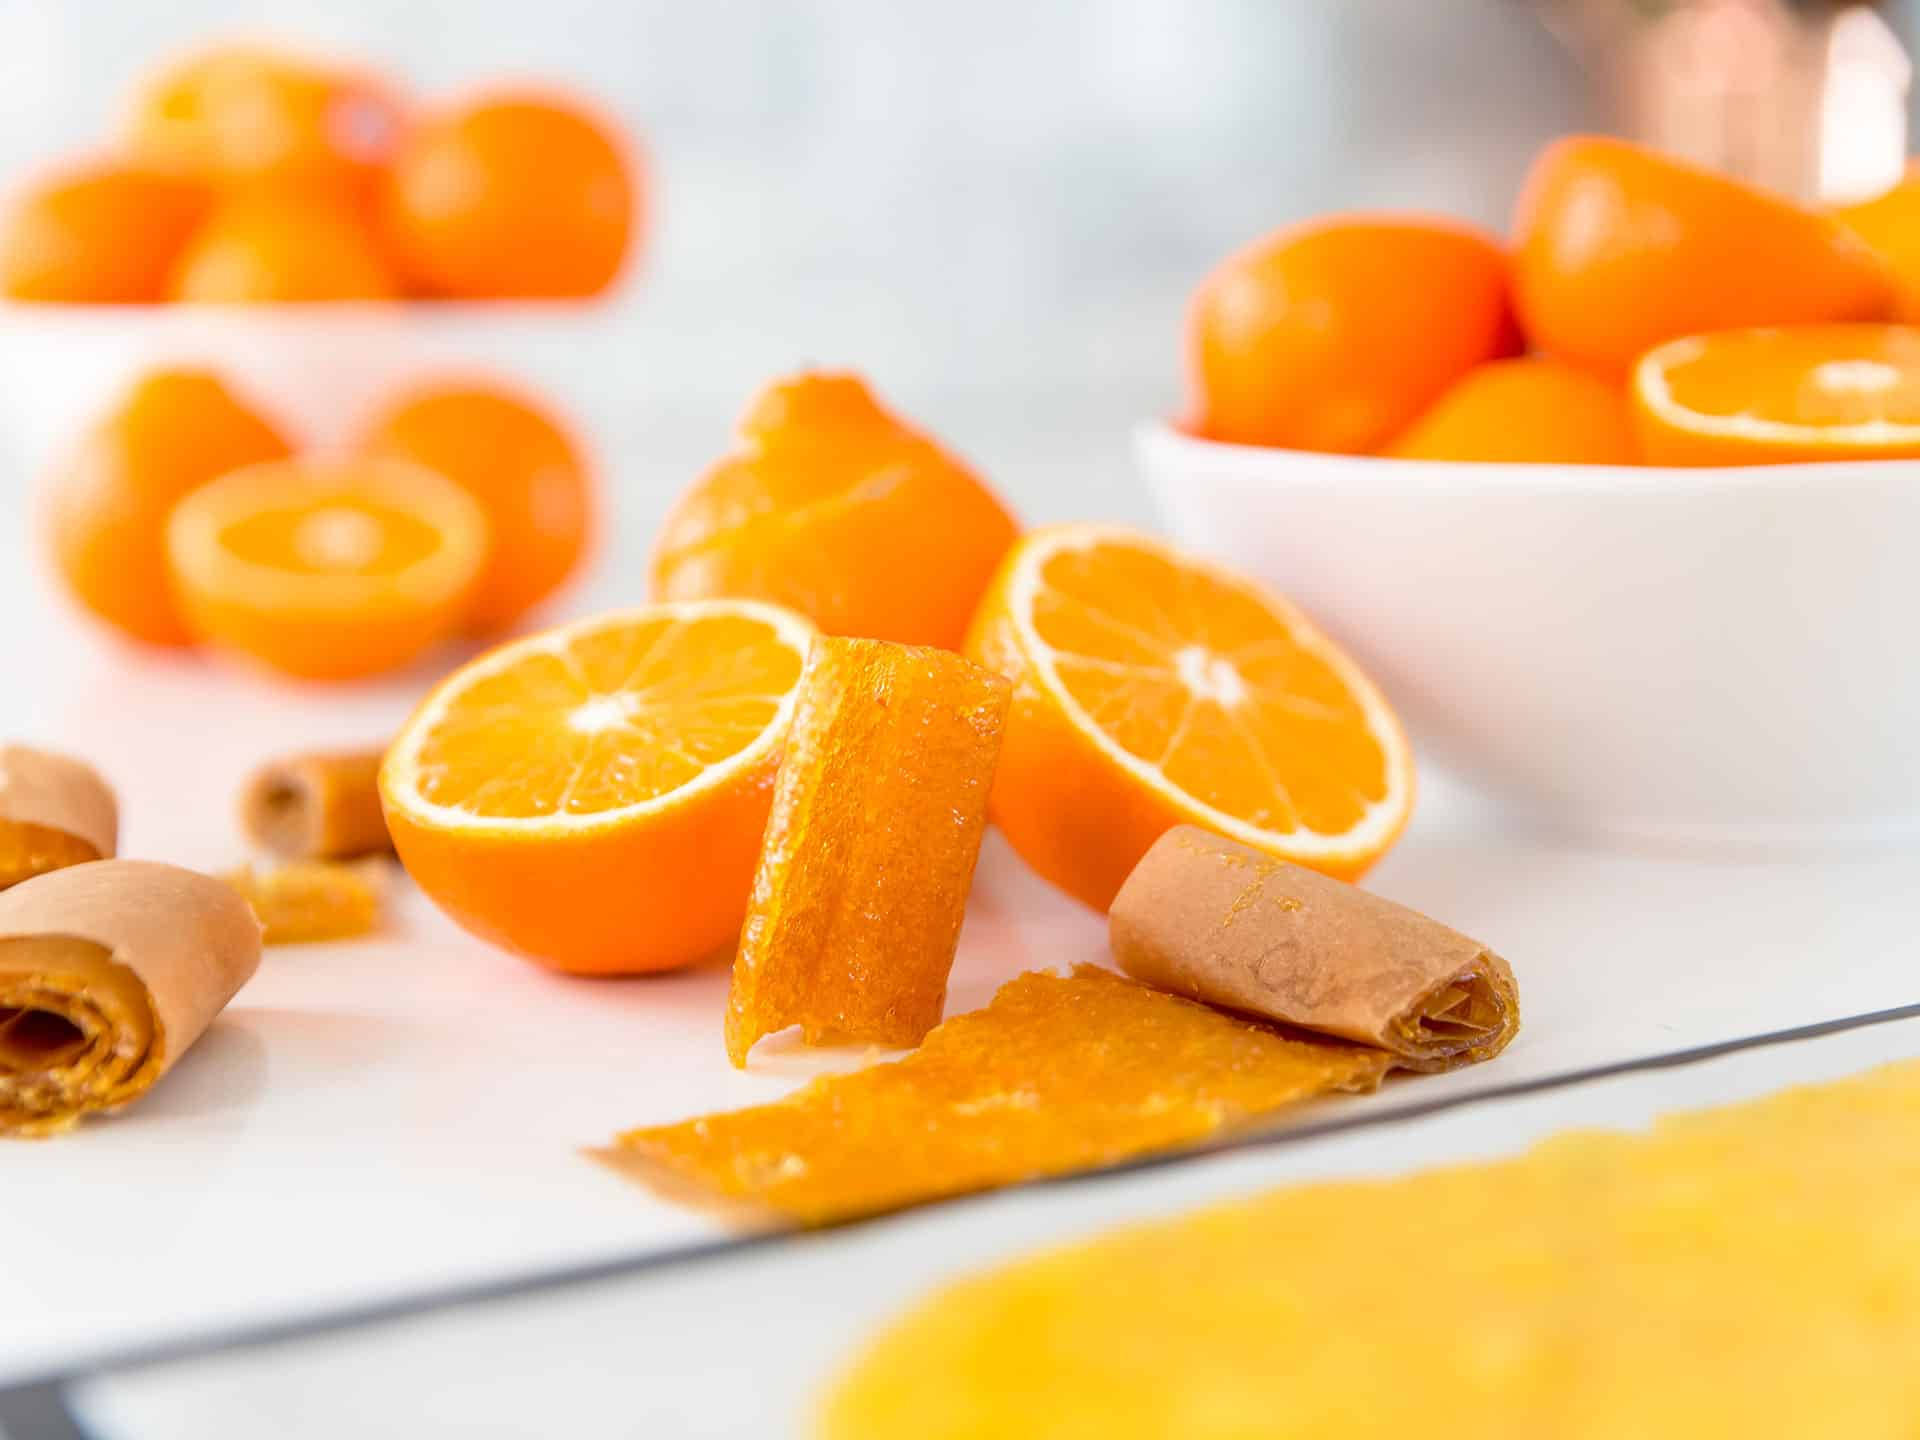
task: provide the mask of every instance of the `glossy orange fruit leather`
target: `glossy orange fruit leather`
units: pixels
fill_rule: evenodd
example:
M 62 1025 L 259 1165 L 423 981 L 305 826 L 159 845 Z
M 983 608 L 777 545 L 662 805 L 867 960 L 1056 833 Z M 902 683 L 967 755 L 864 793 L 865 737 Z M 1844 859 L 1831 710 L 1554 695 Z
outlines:
M 595 479 L 581 447 L 562 420 L 531 398 L 495 382 L 448 379 L 419 383 L 397 397 L 370 421 L 357 444 L 362 452 L 405 460 L 431 468 L 465 489 L 489 515 L 491 537 L 488 558 L 472 602 L 470 622 L 477 631 L 501 630 L 547 599 L 577 571 L 592 541 L 596 522 Z
M 1514 227 L 1514 290 L 1522 325 L 1536 347 L 1620 381 L 1649 347 L 1679 336 L 1738 327 L 1887 319 L 1895 304 L 1894 282 L 1885 264 L 1838 220 L 1803 208 L 1789 200 L 1622 140 L 1577 135 L 1554 143 L 1536 159 L 1519 199 Z
M 668 600 L 732 594 L 764 599 L 802 611 L 826 632 L 957 649 L 975 606 L 1016 532 L 1014 517 L 963 462 L 883 408 L 862 380 L 850 374 L 805 373 L 772 384 L 754 401 L 739 425 L 736 447 L 696 481 L 672 508 L 656 543 L 651 566 L 654 595 Z
M 814 643 L 780 769 L 753 890 L 732 973 L 724 1031 L 729 1058 L 740 1067 L 758 1039 L 798 1023 L 808 1043 L 916 1044 L 939 1022 L 986 820 L 986 809 L 1010 694 L 1007 680 L 944 650 L 824 636 Z
M 628 1132 L 599 1157 L 637 1178 L 736 1212 L 750 1222 L 831 1223 L 1035 1178 L 1087 1170 L 1190 1144 L 1320 1094 L 1372 1090 L 1395 1061 L 1386 1051 L 1290 1034 L 1082 965 L 1069 976 L 1031 971 L 1003 985 L 986 1008 L 949 1018 L 903 1059 L 821 1079 L 771 1104 Z
M 486 552 L 487 522 L 480 508 L 457 486 L 430 471 L 386 460 L 300 458 L 238 470 L 194 492 L 177 507 L 167 527 L 168 566 L 183 614 L 195 634 L 280 673 L 309 680 L 340 681 L 376 675 L 406 665 L 460 629 Z
M 131 152 L 147 163 L 232 189 L 263 181 L 364 199 L 375 177 L 392 156 L 404 123 L 403 103 L 395 87 L 385 79 L 358 67 L 251 44 L 226 44 L 201 50 L 163 66 L 139 89 L 125 123 L 125 141 Z
M 532 94 L 507 94 L 423 115 L 410 130 L 389 175 L 381 206 L 388 243 L 412 286 L 423 294 L 455 299 L 592 297 L 609 289 L 620 275 L 636 239 L 641 186 L 636 161 L 610 122 L 567 100 Z
M 213 193 L 195 180 L 116 161 L 100 161 L 70 167 L 30 185 L 14 199 L 0 230 L 0 287 L 9 298 L 41 302 L 142 304 L 162 301 L 179 256 L 209 211 Z
M 745 914 L 776 770 L 813 628 L 792 612 L 754 602 L 715 601 L 620 611 L 512 642 L 458 669 L 427 698 L 389 749 L 380 777 L 385 814 L 398 854 L 415 881 L 451 918 L 476 935 L 554 970 L 594 974 L 655 972 L 715 957 L 733 944 Z
M 1920 160 L 1910 164 L 1902 180 L 1879 197 L 1834 210 L 1833 215 L 1878 253 L 1895 277 L 1899 293 L 1895 318 L 1906 323 L 1920 323 Z
M 1468 373 L 1385 452 L 1396 457 L 1465 462 L 1625 465 L 1639 463 L 1639 449 L 1624 390 L 1587 371 L 1549 357 L 1531 356 L 1491 362 Z
M 1013 548 L 982 603 L 966 644 L 966 654 L 1014 681 L 1014 696 L 989 814 L 1009 841 L 1037 873 L 1102 912 L 1149 847 L 1175 824 L 1195 824 L 1274 855 L 1347 880 L 1361 875 L 1397 838 L 1411 813 L 1415 787 L 1411 751 L 1393 712 L 1359 669 L 1285 599 L 1148 536 L 1100 526 L 1068 525 L 1032 532 Z
M 204 225 L 181 256 L 169 286 L 169 297 L 178 301 L 217 303 L 267 303 L 389 300 L 401 296 L 399 280 L 378 247 L 373 232 L 357 208 L 320 193 L 271 189 L 253 190 L 222 205 Z
M 48 480 L 47 509 L 54 561 L 68 589 L 88 611 L 129 636 L 151 644 L 185 645 L 194 638 L 176 604 L 166 563 L 166 527 L 175 508 L 188 494 L 233 469 L 287 456 L 292 448 L 280 429 L 208 371 L 162 369 L 143 377 L 85 432 Z
M 1642 448 L 1651 462 L 1668 465 L 1740 465 L 1847 459 L 1907 459 L 1920 457 L 1920 328 L 1894 325 L 1853 325 L 1731 331 L 1673 341 L 1648 353 L 1635 371 L 1634 402 Z
M 1191 300 L 1185 326 L 1190 402 L 1185 427 L 1201 437 L 1232 443 L 1348 453 L 1373 452 L 1400 432 L 1469 369 L 1519 348 L 1508 304 L 1507 260 L 1497 239 L 1451 221 L 1384 215 L 1334 215 L 1282 229 L 1229 258 L 1205 278 Z

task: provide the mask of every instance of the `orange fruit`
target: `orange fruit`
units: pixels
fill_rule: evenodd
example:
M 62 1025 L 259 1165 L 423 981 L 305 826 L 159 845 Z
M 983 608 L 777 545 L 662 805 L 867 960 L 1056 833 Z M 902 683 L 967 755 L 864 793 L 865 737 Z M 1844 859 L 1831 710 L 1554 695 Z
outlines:
M 11 299 L 76 303 L 152 303 L 164 299 L 168 278 L 184 246 L 206 215 L 212 195 L 192 180 L 115 162 L 101 162 L 70 168 L 29 188 L 16 199 L 0 231 L 0 287 Z
M 1538 348 L 1619 379 L 1643 351 L 1670 338 L 1731 327 L 1886 319 L 1894 303 L 1892 280 L 1884 264 L 1840 222 L 1780 197 L 1624 141 L 1599 137 L 1569 137 L 1550 146 L 1536 159 L 1520 197 L 1515 223 L 1515 297 L 1524 329 Z
M 966 642 L 966 654 L 1011 678 L 1015 692 L 988 814 L 1028 863 L 1063 891 L 1102 911 L 1152 843 L 1176 824 L 1196 824 L 1282 858 L 1349 880 L 1362 874 L 1395 840 L 1410 816 L 1414 793 L 1413 761 L 1398 721 L 1366 676 L 1285 599 L 1146 536 L 1097 526 L 1069 525 L 1032 532 L 1015 545 L 987 592 Z
M 1902 181 L 1876 198 L 1835 210 L 1833 215 L 1877 253 L 1892 271 L 1899 291 L 1894 318 L 1910 323 L 1920 323 L 1920 161 L 1911 163 Z
M 612 125 L 571 103 L 530 95 L 493 96 L 422 118 L 406 138 L 385 188 L 383 212 L 390 245 L 416 289 L 447 298 L 544 298 L 593 296 L 611 287 L 623 266 L 635 227 L 639 185 L 634 163 Z
M 154 645 L 184 645 L 193 638 L 175 603 L 166 569 L 165 528 L 177 504 L 195 489 L 236 468 L 288 456 L 292 448 L 281 432 L 210 373 L 196 370 L 164 370 L 148 374 L 82 434 L 72 454 L 59 465 L 49 481 L 48 514 L 55 565 L 70 591 L 87 610 L 126 634 Z
M 399 283 L 377 247 L 371 231 L 353 208 L 319 195 L 259 190 L 230 201 L 215 212 L 190 243 L 170 283 L 170 298 L 184 302 L 253 303 L 383 300 L 399 296 Z
M 402 104 L 388 82 L 359 68 L 248 45 L 225 45 L 204 50 L 164 67 L 139 90 L 125 128 L 130 152 L 150 164 L 227 186 L 264 180 L 352 193 L 362 192 L 393 153 L 402 125 Z
M 1385 452 L 1398 457 L 1448 461 L 1521 462 L 1620 465 L 1638 463 L 1639 455 L 1625 395 L 1618 387 L 1583 370 L 1546 356 L 1500 360 L 1478 367 L 1456 384 Z
M 507 644 L 459 669 L 429 695 L 388 750 L 380 781 L 388 827 L 403 863 L 424 892 L 468 931 L 546 966 L 575 973 L 644 973 L 692 963 L 731 947 L 744 917 L 777 766 L 814 627 L 792 612 L 750 601 L 711 601 L 646 607 L 589 619 Z
M 238 470 L 194 492 L 176 508 L 166 532 L 169 568 L 182 611 L 194 633 L 286 675 L 318 680 L 351 680 L 401 667 L 459 629 L 487 550 L 487 519 L 461 488 L 430 471 L 396 462 L 359 459 L 327 461 L 302 458 Z
M 496 385 L 441 381 L 421 385 L 401 396 L 376 417 L 360 441 L 361 451 L 411 461 L 435 470 L 465 489 L 487 511 L 492 537 L 489 555 L 473 600 L 470 623 L 483 630 L 504 628 L 556 590 L 579 566 L 594 529 L 593 483 L 587 462 L 561 422 L 524 397 Z
M 738 444 L 681 496 L 665 522 L 652 559 L 653 594 L 675 600 L 727 595 L 764 599 L 800 610 L 828 633 L 955 648 L 992 573 L 1017 532 L 1013 517 L 962 462 L 885 410 L 860 378 L 844 374 L 803 374 L 773 384 L 757 398 L 739 424 Z
M 1497 241 L 1461 224 L 1416 218 L 1359 215 L 1326 217 L 1278 231 L 1226 260 L 1201 283 L 1188 308 L 1186 339 L 1191 407 L 1185 427 L 1204 438 L 1233 443 L 1349 453 L 1374 451 L 1400 431 L 1471 367 L 1517 348 L 1507 301 L 1507 264 Z
M 1664 465 L 1746 465 L 1799 461 L 1920 457 L 1920 328 L 1891 325 L 1840 325 L 1722 332 L 1672 341 L 1649 352 L 1635 368 L 1633 410 L 1647 460 Z

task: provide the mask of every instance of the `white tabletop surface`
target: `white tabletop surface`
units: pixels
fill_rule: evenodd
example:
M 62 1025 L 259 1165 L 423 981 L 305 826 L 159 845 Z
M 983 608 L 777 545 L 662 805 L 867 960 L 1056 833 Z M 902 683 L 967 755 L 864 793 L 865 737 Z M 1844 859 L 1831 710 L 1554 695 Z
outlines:
M 0 1387 L 164 1342 L 675 1247 L 718 1235 L 712 1222 L 634 1188 L 578 1154 L 624 1127 L 777 1097 L 823 1066 L 851 1066 L 864 1056 L 765 1046 L 746 1074 L 730 1069 L 720 1047 L 721 972 L 597 984 L 549 977 L 464 937 L 403 885 L 392 929 L 374 941 L 276 950 L 219 1024 L 140 1106 L 54 1142 L 0 1146 L 0 1191 L 14 1244 L 0 1267 Z M 1913 936 L 1920 931 L 1920 854 L 1756 864 L 1598 853 L 1504 831 L 1434 785 L 1408 837 L 1369 883 L 1493 944 L 1516 967 L 1526 1026 L 1507 1056 L 1478 1070 L 1390 1084 L 1380 1095 L 1305 1111 L 1305 1118 L 1399 1107 L 1918 1001 Z M 125 853 L 211 866 L 240 858 L 231 812 L 235 784 L 255 761 L 286 747 L 381 738 L 399 720 L 425 676 L 319 698 L 200 660 L 152 660 L 105 643 L 65 614 L 18 545 L 0 568 L 0 606 L 12 683 L 0 688 L 0 735 L 68 748 L 97 762 L 121 791 Z M 1046 889 L 995 839 L 990 840 L 956 970 L 949 1008 L 973 1008 L 1015 972 L 1102 957 L 1100 921 Z M 987 1233 L 1029 1202 L 1015 1198 L 891 1224 L 878 1233 L 947 1251 L 947 1225 Z M 1096 1193 L 1138 1197 L 1139 1214 L 1191 1192 L 1166 1173 L 1111 1182 Z M 755 1325 L 740 1333 L 775 1362 L 782 1339 Z M 15 493 L 0 509 L 11 540 L 25 536 Z M 614 575 L 591 599 L 636 599 Z M 1527 1113 L 1555 1114 L 1551 1096 Z

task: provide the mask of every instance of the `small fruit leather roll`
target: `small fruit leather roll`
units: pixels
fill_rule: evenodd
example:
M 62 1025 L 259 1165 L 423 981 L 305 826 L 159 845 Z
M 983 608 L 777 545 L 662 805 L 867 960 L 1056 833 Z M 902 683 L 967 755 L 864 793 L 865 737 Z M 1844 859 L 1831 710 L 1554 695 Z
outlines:
M 1123 971 L 1152 986 L 1211 1004 L 1387 1050 L 1407 1069 L 1436 1072 L 1488 1059 L 1504 1049 L 1519 1027 L 1518 991 L 1510 967 L 1487 947 L 1411 909 L 1196 827 L 1180 825 L 1163 835 L 1128 877 L 1110 909 L 1110 945 Z
M 117 845 L 118 811 L 114 792 L 90 766 L 64 755 L 16 744 L 0 744 L 0 889 L 64 866 L 112 857 Z
M 250 840 L 271 853 L 290 860 L 344 859 L 392 851 L 381 805 L 378 778 L 384 751 L 371 748 L 353 751 L 299 753 L 278 758 L 261 766 L 247 781 L 240 799 L 241 826 Z
M 246 902 L 230 886 L 205 875 L 152 861 L 103 860 L 55 870 L 0 893 L 0 1136 L 33 1136 L 62 1132 L 88 1112 L 117 1108 L 139 1098 L 189 1049 L 257 968 L 261 955 L 261 929 Z

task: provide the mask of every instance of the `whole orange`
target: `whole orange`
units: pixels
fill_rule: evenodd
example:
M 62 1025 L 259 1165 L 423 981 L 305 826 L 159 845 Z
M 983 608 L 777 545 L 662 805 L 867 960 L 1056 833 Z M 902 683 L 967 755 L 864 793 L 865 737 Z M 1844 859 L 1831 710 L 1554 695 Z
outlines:
M 402 103 L 391 83 L 360 68 L 250 45 L 222 45 L 195 53 L 162 68 L 139 91 L 125 125 L 128 149 L 148 163 L 226 186 L 261 181 L 363 193 L 395 149 L 403 121 Z
M 611 287 L 626 260 L 636 222 L 638 183 L 634 162 L 613 127 L 572 103 L 530 95 L 497 95 L 423 117 L 405 139 L 386 186 L 382 212 L 390 246 L 411 283 L 424 293 L 453 298 L 548 298 L 593 296 Z
M 358 444 L 365 452 L 410 460 L 434 470 L 457 483 L 482 505 L 491 523 L 492 543 L 474 598 L 470 624 L 483 631 L 504 628 L 546 598 L 574 573 L 588 548 L 594 528 L 594 484 L 589 465 L 563 423 L 531 400 L 496 384 L 438 381 L 420 385 L 400 396 L 374 419 Z
M 10 298 L 37 301 L 81 303 L 148 303 L 163 300 L 169 276 L 184 246 L 206 215 L 213 198 L 207 188 L 193 180 L 118 162 L 95 162 L 71 168 L 28 188 L 16 199 L 0 231 L 0 286 Z
M 1640 459 L 1626 396 L 1620 388 L 1582 369 L 1546 356 L 1532 356 L 1495 361 L 1471 371 L 1390 447 L 1388 453 L 1399 457 L 1452 461 L 1626 465 Z
M 738 597 L 771 601 L 801 612 L 826 632 L 957 649 L 976 604 L 1016 532 L 1016 521 L 962 461 L 885 410 L 856 375 L 814 373 L 778 381 L 757 398 L 740 423 L 736 448 L 710 468 L 676 503 L 663 526 L 652 560 L 653 594 L 664 601 Z
M 1728 328 L 1888 318 L 1895 300 L 1892 279 L 1884 264 L 1841 223 L 1780 197 L 1623 140 L 1578 136 L 1557 141 L 1537 157 L 1519 200 L 1514 229 L 1515 299 L 1524 328 L 1537 347 L 1619 380 L 1649 347 L 1674 337 Z
M 399 282 L 378 249 L 372 231 L 354 207 L 322 194 L 276 190 L 252 191 L 225 203 L 196 235 L 181 258 L 170 285 L 170 298 L 182 301 L 225 303 L 262 303 L 395 299 L 400 293 Z
M 1189 306 L 1186 335 L 1191 406 L 1186 426 L 1205 438 L 1234 443 L 1350 453 L 1374 450 L 1398 433 L 1467 369 L 1517 348 L 1507 303 L 1507 264 L 1497 240 L 1461 224 L 1417 218 L 1355 215 L 1327 217 L 1278 231 L 1223 262 L 1201 283 Z
M 1893 272 L 1899 289 L 1896 318 L 1907 323 L 1920 323 L 1920 160 L 1910 165 L 1902 181 L 1878 197 L 1834 211 L 1835 216 L 1881 256 Z
M 167 522 L 180 501 L 199 487 L 236 468 L 289 455 L 292 448 L 279 430 L 207 371 L 168 369 L 149 374 L 83 434 L 75 451 L 50 478 L 48 505 L 55 564 L 73 595 L 88 611 L 132 637 L 154 644 L 181 645 L 192 641 L 170 588 L 165 555 Z

